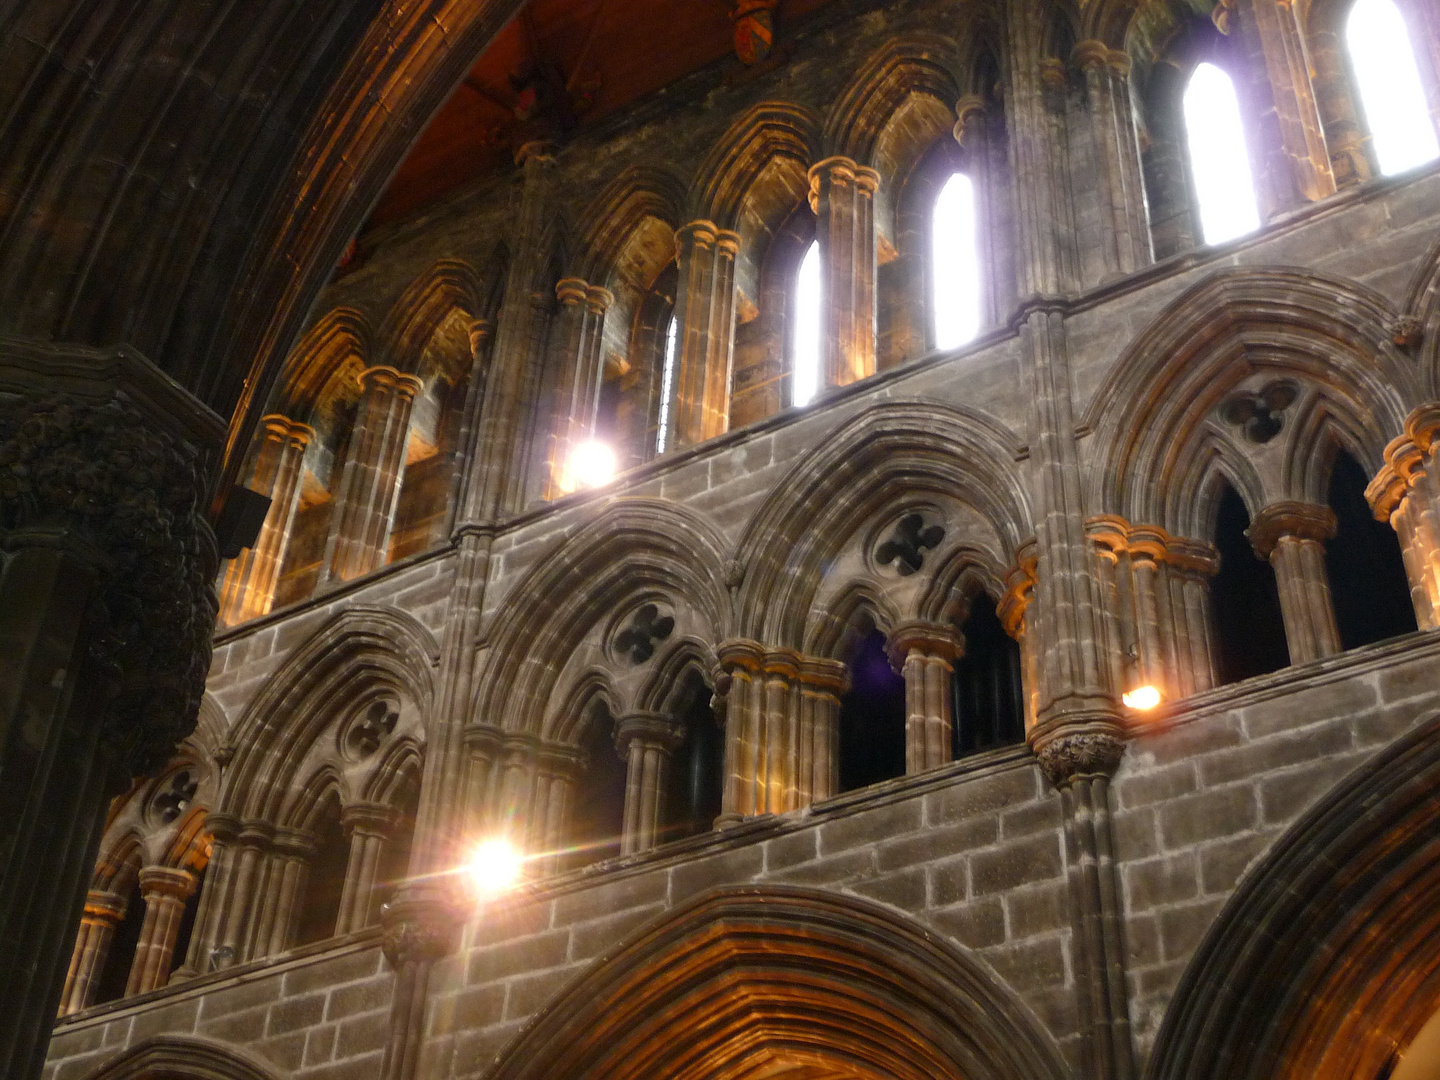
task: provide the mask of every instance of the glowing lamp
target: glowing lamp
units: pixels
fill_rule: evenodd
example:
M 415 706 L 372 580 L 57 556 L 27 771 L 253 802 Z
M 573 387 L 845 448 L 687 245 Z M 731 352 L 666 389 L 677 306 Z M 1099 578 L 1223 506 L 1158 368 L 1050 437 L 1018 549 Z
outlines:
M 569 464 L 570 490 L 599 487 L 609 483 L 614 479 L 618 466 L 615 451 L 605 443 L 595 440 L 588 440 L 577 445 L 571 453 Z
M 473 850 L 465 869 L 475 890 L 482 895 L 495 895 L 513 886 L 520 880 L 523 864 L 523 857 L 508 841 L 501 839 L 492 839 L 477 845 Z
M 1162 695 L 1156 687 L 1149 685 L 1142 685 L 1122 694 L 1122 702 L 1126 707 L 1141 711 L 1147 711 L 1156 707 L 1161 703 Z

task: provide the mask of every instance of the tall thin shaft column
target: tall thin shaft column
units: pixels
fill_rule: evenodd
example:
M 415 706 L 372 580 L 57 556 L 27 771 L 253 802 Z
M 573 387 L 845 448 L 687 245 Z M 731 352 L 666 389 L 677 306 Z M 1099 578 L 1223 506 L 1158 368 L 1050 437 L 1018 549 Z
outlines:
M 212 838 L 210 861 L 208 865 L 206 885 L 203 891 L 185 963 L 175 973 L 175 979 L 184 979 L 208 973 L 218 967 L 216 954 L 222 923 L 231 900 L 238 849 L 239 820 L 229 815 L 211 810 L 206 819 L 206 827 Z
M 811 208 L 815 213 L 821 265 L 823 342 L 826 384 L 842 387 L 874 373 L 876 368 L 876 253 L 874 199 L 879 183 L 879 173 L 844 156 L 833 156 L 816 163 L 809 171 Z
M 1106 271 L 1112 276 L 1129 274 L 1153 261 L 1136 128 L 1130 102 L 1128 55 L 1093 39 L 1078 43 L 1073 53 L 1083 72 L 1087 88 L 1092 135 L 1102 179 L 1101 201 L 1105 236 Z
M 93 1004 L 100 974 L 105 965 L 115 930 L 125 915 L 125 898 L 103 890 L 91 890 L 87 896 L 65 984 L 59 1015 L 64 1016 L 83 1010 Z
M 947 763 L 953 759 L 952 677 L 954 660 L 963 653 L 963 639 L 952 627 L 923 623 L 906 623 L 896 628 L 889 641 L 890 663 L 903 674 L 906 687 L 906 771 L 909 776 Z
M 342 822 L 351 839 L 350 855 L 336 923 L 336 937 L 352 933 L 371 925 L 374 917 L 374 902 L 379 864 L 384 845 L 395 825 L 395 812 L 383 804 L 358 803 L 347 806 L 342 810 Z
M 658 843 L 664 810 L 663 800 L 670 756 L 683 740 L 683 729 L 665 716 L 651 713 L 634 713 L 618 719 L 616 727 L 616 748 L 627 764 L 627 770 L 622 837 L 622 854 L 628 855 L 648 850 Z
M 403 475 L 412 402 L 422 385 L 419 379 L 382 364 L 360 374 L 361 397 L 347 455 L 342 468 L 325 560 L 327 581 L 347 581 L 383 566 L 388 557 L 389 541 Z
M 838 722 L 841 696 L 849 686 L 848 673 L 843 662 L 822 658 L 802 657 L 799 668 L 799 718 L 796 807 L 803 807 L 831 797 L 839 792 L 839 735 Z
M 763 739 L 764 649 L 757 643 L 744 638 L 722 643 L 717 651 L 721 672 L 716 681 L 717 695 L 723 704 L 725 732 L 724 773 L 721 824 L 732 823 L 765 811 L 757 788 Z
M 1376 518 L 1390 523 L 1398 535 L 1418 626 L 1422 629 L 1440 628 L 1440 469 L 1435 460 L 1436 436 L 1440 429 L 1440 407 L 1432 405 L 1416 410 L 1407 420 L 1405 434 L 1392 441 L 1385 449 L 1385 464 L 1368 486 L 1366 494 Z
M 571 474 L 573 449 L 594 436 L 603 371 L 603 335 L 605 314 L 613 300 L 613 295 L 603 287 L 589 285 L 579 278 L 565 278 L 556 284 L 556 295 L 561 304 L 561 320 L 567 355 L 567 365 L 563 374 L 565 381 L 559 391 L 560 410 L 551 462 L 552 495 L 574 490 L 577 481 Z
M 676 366 L 671 383 L 670 420 L 676 446 L 692 445 L 723 433 L 728 427 L 729 395 L 734 342 L 735 283 L 734 262 L 739 246 L 739 235 L 717 228 L 713 222 L 698 219 L 675 232 L 679 286 L 676 304 L 678 332 Z
M 264 905 L 269 917 L 257 933 L 253 957 L 274 956 L 290 948 L 296 932 L 300 911 L 300 899 L 303 895 L 310 862 L 316 852 L 313 841 L 303 833 L 288 829 L 279 829 L 273 842 L 272 867 L 269 892 Z
M 252 471 L 246 486 L 269 497 L 272 501 L 255 544 L 227 563 L 220 587 L 220 623 L 234 625 L 267 613 L 271 607 L 298 499 L 305 451 L 314 434 L 313 428 L 273 413 L 261 419 Z
M 194 875 L 184 870 L 156 867 L 142 869 L 139 875 L 139 884 L 145 904 L 145 917 L 125 993 L 127 997 L 150 991 L 166 984 L 169 977 L 177 937 L 186 902 L 197 886 Z
M 1324 541 L 1334 536 L 1337 522 L 1330 507 L 1284 501 L 1265 508 L 1256 517 L 1247 533 L 1258 556 L 1269 560 L 1275 571 L 1291 664 L 1299 664 L 1340 652 L 1340 644 L 1324 561 Z

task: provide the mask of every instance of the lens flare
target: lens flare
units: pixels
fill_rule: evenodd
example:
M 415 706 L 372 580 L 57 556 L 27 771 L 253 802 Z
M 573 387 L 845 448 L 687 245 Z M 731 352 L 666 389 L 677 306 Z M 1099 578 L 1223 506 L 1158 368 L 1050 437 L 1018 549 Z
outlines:
M 570 456 L 569 471 L 573 489 L 600 487 L 611 482 L 616 475 L 618 464 L 615 452 L 610 446 L 597 440 L 588 440 L 577 445 Z
M 481 843 L 474 848 L 465 869 L 475 890 L 482 895 L 494 895 L 514 886 L 520 879 L 523 867 L 523 857 L 507 840 L 493 839 Z
M 1142 711 L 1147 711 L 1156 707 L 1161 703 L 1162 695 L 1156 687 L 1148 685 L 1142 685 L 1122 694 L 1122 702 L 1126 707 Z

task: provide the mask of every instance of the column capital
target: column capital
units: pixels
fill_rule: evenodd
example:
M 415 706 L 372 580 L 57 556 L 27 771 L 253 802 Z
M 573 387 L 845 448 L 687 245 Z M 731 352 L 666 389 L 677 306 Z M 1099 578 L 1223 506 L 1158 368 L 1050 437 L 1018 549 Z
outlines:
M 516 165 L 526 168 L 553 164 L 555 160 L 555 145 L 548 140 L 536 139 L 524 143 L 515 151 L 514 158 Z
M 275 835 L 275 827 L 270 823 L 260 819 L 251 819 L 243 822 L 239 831 L 237 838 L 239 845 L 264 849 L 269 847 Z
M 1436 441 L 1437 432 L 1440 432 L 1440 402 L 1429 402 L 1415 409 L 1406 417 L 1405 428 L 1406 433 L 1423 452 L 1429 452 Z
M 857 171 L 859 167 L 853 159 L 842 155 L 832 155 L 817 162 L 809 168 L 807 174 L 809 185 L 809 202 L 813 213 L 819 213 L 819 200 L 823 184 L 852 184 L 856 182 Z
M 709 248 L 715 245 L 719 231 L 715 223 L 706 219 L 697 219 L 679 227 L 675 233 L 678 258 L 688 248 Z
M 205 824 L 206 830 L 211 833 L 214 840 L 224 843 L 234 843 L 238 837 L 241 829 L 241 821 L 233 815 L 219 811 L 211 811 L 206 815 Z
M 589 310 L 597 316 L 603 316 L 614 301 L 614 293 L 602 286 L 591 285 L 587 288 L 585 297 Z
M 1290 501 L 1283 501 L 1266 507 L 1258 513 L 1246 533 L 1259 557 L 1267 559 L 1282 538 L 1290 537 L 1302 540 L 1324 541 L 1334 537 L 1337 525 L 1335 514 L 1328 506 Z
M 362 390 L 368 392 L 377 388 L 392 388 L 397 394 L 412 398 L 423 388 L 423 382 L 415 376 L 403 373 L 390 365 L 376 365 L 364 370 L 358 377 Z
M 1116 721 L 1100 720 L 1086 723 L 1059 725 L 1048 733 L 1037 733 L 1030 741 L 1042 770 L 1055 788 L 1062 788 L 1076 780 L 1113 775 L 1123 758 L 1125 747 L 1124 731 Z
M 141 891 L 147 902 L 153 897 L 166 897 L 181 902 L 186 901 L 196 888 L 197 882 L 195 875 L 185 870 L 162 867 L 147 867 L 140 871 L 138 878 Z
M 1171 543 L 1171 538 L 1168 532 L 1159 526 L 1149 525 L 1131 526 L 1127 534 L 1126 541 L 1127 551 L 1134 557 L 1147 558 L 1157 564 L 1166 561 Z
M 1031 602 L 1037 580 L 1038 556 L 1038 541 L 1033 537 L 1021 544 L 1016 553 L 1015 562 L 1007 573 L 1005 578 L 1006 590 L 999 603 L 997 613 L 1007 633 L 1018 640 L 1022 635 L 1025 614 Z
M 454 951 L 458 944 L 459 932 L 464 916 L 447 892 L 432 886 L 412 885 L 402 888 L 399 896 L 381 908 L 382 949 L 389 962 L 397 968 L 407 963 L 429 963 L 440 959 Z
M 1072 60 L 1082 71 L 1089 72 L 1097 70 L 1103 70 L 1109 63 L 1110 48 L 1105 42 L 1095 39 L 1086 39 L 1077 42 L 1072 49 Z
M 802 687 L 828 691 L 837 696 L 846 692 L 850 685 L 849 670 L 842 661 L 826 658 L 805 656 L 801 657 L 798 677 Z
M 287 441 L 299 448 L 306 447 L 315 435 L 315 429 L 309 425 L 291 419 L 285 415 L 276 413 L 263 416 L 260 421 L 260 428 L 280 441 Z
M 484 318 L 477 318 L 471 322 L 467 332 L 471 351 L 472 359 L 479 359 L 485 341 L 493 335 L 494 329 L 492 320 Z
M 84 918 L 89 921 L 109 924 L 113 927 L 123 918 L 126 907 L 126 898 L 108 891 L 92 889 L 87 893 L 83 913 Z
M 274 851 L 288 858 L 310 859 L 316 853 L 317 847 L 314 838 L 304 831 L 282 827 L 277 829 L 273 843 Z
M 577 277 L 568 277 L 558 280 L 555 287 L 556 298 L 564 304 L 575 305 L 582 303 L 586 300 L 587 292 L 589 286 L 587 282 Z
M 776 675 L 786 678 L 794 679 L 798 677 L 802 659 L 801 655 L 795 650 L 786 648 L 766 650 L 763 660 L 763 670 L 768 675 Z
M 487 725 L 473 723 L 465 726 L 463 737 L 466 748 L 472 751 L 489 755 L 494 755 L 500 750 L 504 737 L 503 731 Z
M 739 233 L 729 230 L 721 229 L 716 231 L 716 245 L 717 251 L 726 255 L 733 259 L 737 256 L 741 246 L 742 239 Z
M 347 805 L 342 808 L 340 816 L 341 824 L 349 834 L 357 834 L 385 838 L 397 823 L 398 815 L 394 809 L 384 803 L 361 802 Z
M 617 719 L 615 740 L 617 751 L 622 758 L 628 757 L 631 746 L 637 744 L 644 748 L 655 748 L 668 755 L 680 746 L 684 739 L 685 731 L 683 725 L 677 723 L 666 715 L 654 712 L 633 712 Z
M 959 98 L 956 102 L 954 108 L 956 119 L 952 129 L 952 134 L 957 145 L 965 146 L 965 132 L 972 119 L 979 117 L 983 117 L 986 111 L 986 101 L 978 94 L 968 94 Z
M 902 669 L 907 658 L 913 651 L 950 662 L 962 655 L 964 645 L 963 638 L 953 626 L 918 620 L 898 624 L 889 636 L 887 648 L 891 664 L 897 671 Z
M 1095 515 L 1085 521 L 1086 534 L 1095 546 L 1097 552 L 1105 554 L 1114 559 L 1127 549 L 1127 540 L 1131 527 L 1125 519 L 1117 515 Z
M 1208 577 L 1219 572 L 1220 558 L 1218 550 L 1208 542 L 1181 537 L 1171 537 L 1166 560 L 1183 572 Z
M 722 642 L 716 649 L 717 658 L 722 669 L 727 671 L 738 668 L 757 672 L 763 665 L 765 657 L 765 649 L 760 643 L 750 639 L 738 638 Z
M 584 754 L 578 747 L 558 744 L 546 744 L 537 752 L 537 770 L 545 775 L 567 779 L 573 778 L 584 766 Z

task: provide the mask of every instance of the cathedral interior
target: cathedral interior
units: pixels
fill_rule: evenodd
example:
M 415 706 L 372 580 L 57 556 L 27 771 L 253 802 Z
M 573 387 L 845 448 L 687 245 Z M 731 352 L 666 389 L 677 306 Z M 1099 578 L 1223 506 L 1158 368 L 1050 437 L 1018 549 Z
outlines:
M 0 1016 L 0 1077 L 24 1080 L 1440 1080 L 1440 209 L 1440 4 L 1426 0 L 11 0 L 0 4 Z

